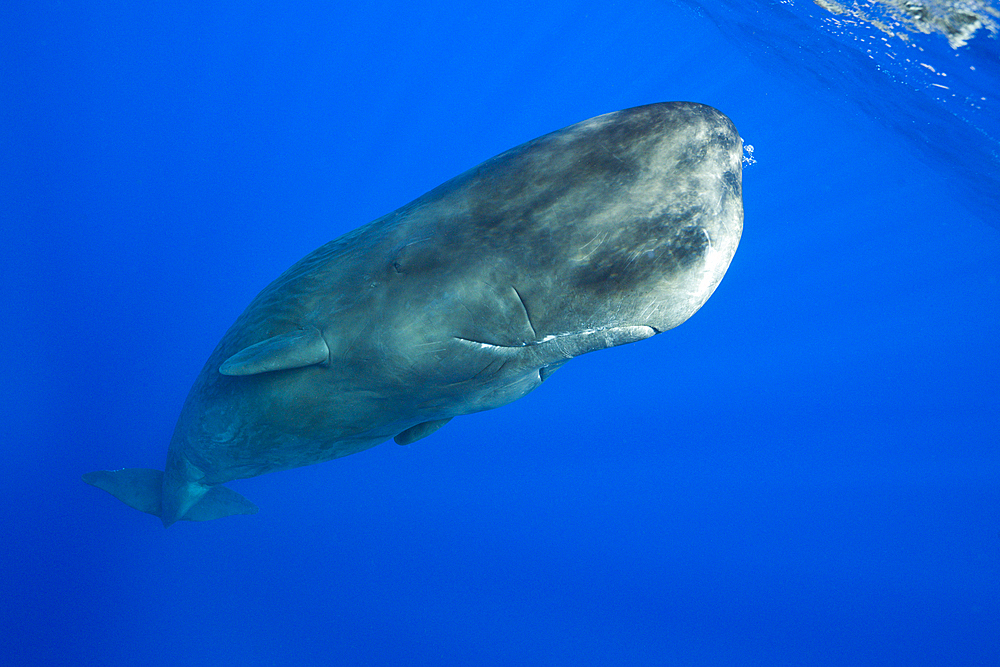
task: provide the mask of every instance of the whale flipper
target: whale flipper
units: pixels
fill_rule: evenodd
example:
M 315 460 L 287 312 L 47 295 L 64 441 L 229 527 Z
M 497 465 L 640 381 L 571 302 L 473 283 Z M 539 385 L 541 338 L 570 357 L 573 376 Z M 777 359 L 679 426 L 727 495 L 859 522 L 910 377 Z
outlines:
M 252 345 L 229 357 L 219 368 L 220 374 L 232 376 L 242 376 L 280 370 L 285 370 L 314 365 L 327 361 L 329 354 L 329 349 L 319 329 L 311 325 L 294 331 L 277 335 Z
M 104 470 L 87 473 L 82 476 L 84 482 L 106 491 L 131 507 L 155 516 L 161 517 L 161 499 L 163 472 L 155 469 L 136 469 Z M 259 510 L 255 505 L 236 492 L 222 486 L 214 486 L 180 518 L 191 521 L 204 521 L 236 514 L 255 514 Z
M 394 437 L 394 441 L 400 445 L 407 445 L 424 438 L 435 432 L 449 422 L 451 418 L 434 420 L 418 424 L 405 430 Z

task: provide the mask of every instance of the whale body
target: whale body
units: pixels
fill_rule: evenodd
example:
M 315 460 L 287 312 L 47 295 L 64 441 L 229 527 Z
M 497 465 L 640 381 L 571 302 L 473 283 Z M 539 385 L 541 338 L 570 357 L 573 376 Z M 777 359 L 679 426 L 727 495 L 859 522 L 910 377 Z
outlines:
M 83 479 L 138 509 L 160 517 L 164 524 L 257 512 L 256 506 L 222 484 L 231 480 L 322 462 L 358 452 L 390 439 L 405 445 L 430 435 L 454 417 L 500 407 L 533 391 L 566 361 L 585 353 L 652 337 L 684 322 L 708 300 L 730 264 L 742 233 L 742 142 L 731 120 L 715 109 L 692 102 L 652 104 L 602 115 L 540 137 L 489 159 L 406 205 L 315 250 L 285 272 L 258 295 L 222 338 L 197 378 L 185 402 L 169 446 L 165 471 L 138 468 L 88 473 Z

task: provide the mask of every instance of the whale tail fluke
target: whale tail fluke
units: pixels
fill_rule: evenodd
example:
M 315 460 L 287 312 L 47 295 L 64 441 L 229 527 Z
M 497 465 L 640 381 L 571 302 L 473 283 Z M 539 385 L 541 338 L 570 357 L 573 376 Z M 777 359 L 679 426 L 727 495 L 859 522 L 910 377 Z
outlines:
M 84 482 L 106 491 L 131 507 L 162 518 L 162 502 L 163 472 L 155 469 L 134 468 L 110 471 L 104 470 L 87 473 L 82 476 Z M 204 521 L 237 514 L 256 514 L 259 508 L 236 492 L 223 486 L 212 486 L 177 519 L 193 521 Z M 176 519 L 171 518 L 169 521 L 164 521 L 166 527 L 172 524 Z

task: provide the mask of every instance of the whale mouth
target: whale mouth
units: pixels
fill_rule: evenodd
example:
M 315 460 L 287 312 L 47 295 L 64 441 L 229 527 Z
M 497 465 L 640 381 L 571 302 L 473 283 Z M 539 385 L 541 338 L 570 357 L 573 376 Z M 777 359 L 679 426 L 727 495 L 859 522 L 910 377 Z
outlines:
M 476 346 L 482 350 L 487 350 L 506 355 L 522 350 L 532 349 L 553 360 L 561 359 L 566 360 L 589 352 L 634 342 L 648 338 L 660 333 L 660 329 L 647 325 L 605 327 L 578 331 L 549 334 L 538 340 L 520 342 L 512 344 L 496 344 L 455 335 L 452 339 Z
M 540 346 L 557 339 L 569 336 L 591 334 L 600 330 L 598 329 L 591 329 L 578 332 L 567 332 L 548 335 L 539 340 L 534 340 L 518 342 L 511 344 L 496 344 L 458 336 L 452 337 L 457 340 L 477 345 L 483 349 L 514 350 L 521 348 Z

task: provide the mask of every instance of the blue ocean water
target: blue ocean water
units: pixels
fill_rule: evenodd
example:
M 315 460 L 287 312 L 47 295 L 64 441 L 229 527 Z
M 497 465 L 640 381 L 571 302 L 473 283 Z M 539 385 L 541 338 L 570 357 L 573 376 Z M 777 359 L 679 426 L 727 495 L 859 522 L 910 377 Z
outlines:
M 0 9 L 0 297 L 4 314 L 3 432 L 1 661 L 21 665 L 998 665 L 1000 658 L 1000 50 L 996 2 L 926 3 L 921 24 L 888 3 L 680 1 L 505 3 L 82 3 L 41 0 Z M 716 294 L 690 321 L 660 337 L 575 359 L 527 398 L 498 410 L 461 418 L 408 448 L 389 443 L 337 461 L 229 484 L 262 508 L 256 516 L 163 526 L 80 481 L 81 473 L 101 468 L 162 467 L 170 434 L 190 384 L 221 335 L 260 289 L 309 250 L 404 204 L 478 162 L 536 136 L 608 111 L 667 99 L 704 102 L 732 117 L 757 161 L 744 170 L 745 230 L 740 249 Z M 965 39 L 933 26 L 973 26 Z

